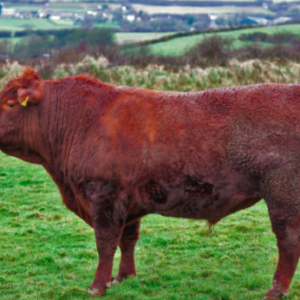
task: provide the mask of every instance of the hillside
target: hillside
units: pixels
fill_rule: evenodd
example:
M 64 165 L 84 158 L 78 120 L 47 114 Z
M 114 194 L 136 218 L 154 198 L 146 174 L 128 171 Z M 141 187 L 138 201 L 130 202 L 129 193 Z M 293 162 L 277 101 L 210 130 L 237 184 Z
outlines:
M 268 27 L 254 28 L 243 29 L 217 33 L 204 33 L 182 37 L 176 38 L 171 38 L 170 40 L 164 41 L 150 45 L 149 49 L 152 54 L 161 55 L 168 55 L 173 56 L 180 55 L 184 53 L 189 49 L 196 44 L 201 42 L 204 38 L 208 38 L 214 35 L 216 35 L 233 40 L 233 48 L 238 49 L 242 48 L 250 44 L 249 43 L 239 40 L 239 37 L 243 34 L 245 34 L 257 32 L 261 32 L 270 34 L 281 33 L 292 33 L 300 36 L 300 24 L 287 24 L 289 25 L 272 26 Z M 268 46 L 268 44 L 264 42 L 263 46 Z

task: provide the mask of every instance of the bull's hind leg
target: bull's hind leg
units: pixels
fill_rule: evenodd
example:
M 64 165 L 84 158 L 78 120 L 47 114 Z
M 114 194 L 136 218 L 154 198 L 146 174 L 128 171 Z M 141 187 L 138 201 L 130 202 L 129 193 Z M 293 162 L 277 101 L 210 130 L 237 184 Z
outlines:
M 139 237 L 139 232 L 141 220 L 139 220 L 129 225 L 124 228 L 123 231 L 119 246 L 121 250 L 121 259 L 119 267 L 119 271 L 113 283 L 119 283 L 124 279 L 128 277 L 136 275 L 136 272 L 134 258 L 134 253 L 135 247 Z
M 269 212 L 273 230 L 276 236 L 279 253 L 279 258 L 271 289 L 265 294 L 265 299 L 273 300 L 277 300 L 288 293 L 290 284 L 298 263 L 300 252 L 300 178 L 299 169 L 294 166 L 285 166 L 284 168 L 273 171 L 265 178 L 262 188 Z

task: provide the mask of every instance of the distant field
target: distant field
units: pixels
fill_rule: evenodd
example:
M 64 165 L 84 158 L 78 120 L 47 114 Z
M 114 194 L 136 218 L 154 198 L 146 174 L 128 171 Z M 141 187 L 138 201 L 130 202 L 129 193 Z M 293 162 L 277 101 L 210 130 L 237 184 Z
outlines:
M 183 6 L 162 6 L 146 5 L 134 4 L 133 7 L 136 12 L 143 11 L 149 14 L 197 14 L 195 13 L 202 14 L 206 14 L 211 13 L 215 14 L 230 13 L 240 13 L 255 14 L 270 15 L 274 14 L 274 13 L 265 8 L 259 7 L 245 7 L 227 6 L 205 7 Z
M 18 31 L 28 29 L 39 29 L 43 30 L 52 29 L 62 29 L 71 28 L 75 26 L 73 25 L 62 24 L 58 24 L 56 25 L 55 23 L 48 20 L 40 19 L 6 19 L 0 18 L 0 32 L 1 30 L 5 30 Z
M 51 21 L 43 19 L 6 19 L 0 18 L 0 31 L 10 30 L 11 31 L 20 31 L 28 29 L 37 30 L 69 29 L 79 27 L 79 26 L 73 24 L 73 20 L 61 20 Z M 100 23 L 96 24 L 96 27 L 104 27 L 117 28 L 120 26 L 115 22 L 109 22 L 105 23 Z
M 300 35 L 300 24 L 292 24 L 290 25 L 286 25 L 270 27 L 256 28 L 244 29 L 233 31 L 218 33 L 209 33 L 177 38 L 165 42 L 161 42 L 150 46 L 149 45 L 151 53 L 159 55 L 169 55 L 173 56 L 180 55 L 186 52 L 190 48 L 196 44 L 201 42 L 205 38 L 212 37 L 210 36 L 217 35 L 226 38 L 233 39 L 233 48 L 239 49 L 244 47 L 249 43 L 238 40 L 239 36 L 246 33 L 261 32 L 272 34 L 284 32 L 294 33 L 295 34 Z
M 117 43 L 122 44 L 129 43 L 133 43 L 148 40 L 159 38 L 173 33 L 169 32 L 171 33 L 154 33 L 150 32 L 144 33 L 139 33 L 141 32 L 135 33 L 127 32 L 125 33 L 116 33 L 116 39 Z

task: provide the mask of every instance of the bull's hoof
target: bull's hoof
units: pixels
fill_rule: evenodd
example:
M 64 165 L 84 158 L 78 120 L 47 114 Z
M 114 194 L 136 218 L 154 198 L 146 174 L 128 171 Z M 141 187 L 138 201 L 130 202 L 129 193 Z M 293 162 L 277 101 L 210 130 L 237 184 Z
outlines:
M 118 274 L 114 279 L 113 277 L 112 284 L 112 285 L 116 285 L 120 283 L 125 279 L 126 279 L 130 277 L 136 276 L 136 272 L 135 271 L 130 273 L 124 274 Z
M 88 291 L 89 295 L 92 297 L 99 297 L 104 296 L 106 292 L 105 289 L 90 288 Z
M 116 278 L 112 281 L 112 285 L 117 285 L 122 282 L 120 281 Z
M 287 296 L 288 294 L 288 292 L 284 292 L 279 289 L 273 288 L 269 290 L 265 295 L 263 299 L 270 300 L 280 300 L 282 296 Z

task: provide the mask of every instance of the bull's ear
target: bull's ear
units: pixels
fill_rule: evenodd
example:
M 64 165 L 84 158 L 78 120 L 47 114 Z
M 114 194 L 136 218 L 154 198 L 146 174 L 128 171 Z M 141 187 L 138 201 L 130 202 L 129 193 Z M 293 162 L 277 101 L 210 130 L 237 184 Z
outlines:
M 44 94 L 44 91 L 43 82 L 38 72 L 33 69 L 28 67 L 29 68 L 26 68 L 24 72 L 18 79 L 18 101 L 22 106 L 26 106 L 28 103 L 35 104 L 39 103 L 42 99 Z

